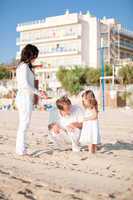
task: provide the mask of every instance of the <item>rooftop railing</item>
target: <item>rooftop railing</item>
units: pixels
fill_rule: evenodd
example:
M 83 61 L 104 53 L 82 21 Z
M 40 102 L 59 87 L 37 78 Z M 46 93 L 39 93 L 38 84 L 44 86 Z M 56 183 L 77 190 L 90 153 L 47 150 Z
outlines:
M 126 36 L 132 37 L 133 39 L 133 32 L 128 30 L 124 28 L 119 29 L 115 28 L 112 30 L 114 33 L 122 34 Z
M 18 27 L 30 25 L 39 24 L 45 23 L 47 21 L 44 19 L 40 20 L 38 20 L 26 22 L 18 24 L 17 25 Z

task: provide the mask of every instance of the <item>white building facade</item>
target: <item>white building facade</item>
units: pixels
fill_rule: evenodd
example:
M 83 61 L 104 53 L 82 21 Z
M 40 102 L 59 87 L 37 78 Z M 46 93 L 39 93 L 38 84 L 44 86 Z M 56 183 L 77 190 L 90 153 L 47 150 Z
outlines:
M 55 89 L 61 86 L 56 79 L 56 72 L 61 65 L 67 67 L 75 65 L 79 65 L 97 68 L 100 67 L 100 46 L 101 36 L 104 40 L 105 46 L 105 62 L 110 64 L 114 62 L 114 60 L 119 60 L 122 56 L 125 58 L 133 58 L 133 34 L 126 33 L 124 36 L 124 50 L 122 44 L 120 40 L 123 36 L 120 34 L 122 29 L 120 25 L 113 19 L 105 19 L 105 18 L 101 20 L 87 12 L 86 14 L 78 13 L 70 13 L 68 11 L 63 15 L 59 16 L 51 17 L 37 21 L 20 24 L 17 25 L 17 31 L 21 34 L 16 43 L 19 47 L 16 57 L 18 60 L 20 57 L 20 53 L 23 48 L 26 44 L 33 44 L 37 46 L 39 50 L 39 56 L 35 64 L 41 67 L 36 68 L 36 73 L 38 77 L 40 83 L 40 87 L 49 87 Z

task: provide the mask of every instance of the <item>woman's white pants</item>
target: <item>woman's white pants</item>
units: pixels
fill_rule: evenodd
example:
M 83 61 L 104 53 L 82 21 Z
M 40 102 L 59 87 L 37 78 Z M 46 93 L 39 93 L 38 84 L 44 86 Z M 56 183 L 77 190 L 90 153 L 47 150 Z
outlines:
M 18 109 L 19 115 L 19 125 L 17 133 L 16 146 L 16 153 L 20 155 L 22 155 L 26 153 L 26 141 L 27 131 L 30 123 L 31 117 L 33 106 L 32 96 L 28 94 L 29 95 L 25 94 L 20 94 L 22 95 L 17 95 L 16 100 L 16 104 Z

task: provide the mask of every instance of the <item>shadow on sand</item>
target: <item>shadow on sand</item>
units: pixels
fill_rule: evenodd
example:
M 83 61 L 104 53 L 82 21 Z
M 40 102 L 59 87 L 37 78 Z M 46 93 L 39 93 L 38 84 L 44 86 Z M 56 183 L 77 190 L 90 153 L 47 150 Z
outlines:
M 131 143 L 127 143 L 123 141 L 116 141 L 116 143 L 111 144 L 113 143 L 107 143 L 102 146 L 103 152 L 103 153 L 106 152 L 104 153 L 109 152 L 115 150 L 124 150 L 133 151 L 133 142 Z

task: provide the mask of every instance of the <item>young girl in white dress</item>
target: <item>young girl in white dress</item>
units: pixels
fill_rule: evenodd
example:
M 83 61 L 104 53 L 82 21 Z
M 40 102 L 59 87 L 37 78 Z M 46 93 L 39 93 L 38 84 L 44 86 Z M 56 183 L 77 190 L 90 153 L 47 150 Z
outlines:
M 89 90 L 86 90 L 82 95 L 82 102 L 85 109 L 85 115 L 83 121 L 83 127 L 81 132 L 80 143 L 82 145 L 88 145 L 88 148 L 89 152 L 94 153 L 96 152 L 97 146 L 100 142 L 99 126 L 98 119 L 98 104 L 94 94 L 93 91 Z

